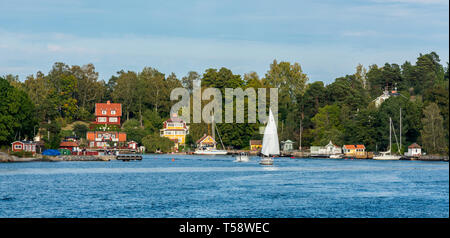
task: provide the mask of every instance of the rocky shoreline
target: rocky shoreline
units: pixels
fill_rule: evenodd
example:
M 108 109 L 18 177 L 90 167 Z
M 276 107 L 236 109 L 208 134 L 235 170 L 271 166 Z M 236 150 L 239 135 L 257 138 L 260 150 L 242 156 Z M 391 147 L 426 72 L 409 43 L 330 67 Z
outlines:
M 116 157 L 112 155 L 87 156 L 68 155 L 52 156 L 47 156 L 37 155 L 34 157 L 22 158 L 15 156 L 13 156 L 3 152 L 0 152 L 0 163 L 3 162 L 49 162 L 72 161 L 107 161 L 116 160 Z

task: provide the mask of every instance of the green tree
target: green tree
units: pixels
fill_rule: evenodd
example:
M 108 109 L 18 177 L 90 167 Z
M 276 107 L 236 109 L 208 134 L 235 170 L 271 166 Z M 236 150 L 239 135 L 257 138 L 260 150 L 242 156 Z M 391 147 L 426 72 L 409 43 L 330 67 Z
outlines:
M 29 98 L 27 94 L 23 91 L 10 85 L 10 84 L 7 80 L 0 77 L 0 145 L 9 145 L 12 141 L 27 138 L 31 138 L 34 136 L 33 132 L 37 122 L 34 111 L 34 105 Z
M 340 113 L 340 107 L 337 104 L 329 105 L 320 108 L 318 113 L 311 119 L 314 124 L 314 128 L 311 133 L 314 135 L 314 139 L 313 144 L 316 145 L 322 145 L 327 144 L 331 139 L 335 143 L 339 144 L 343 144 L 343 124 L 341 120 Z
M 424 116 L 422 120 L 423 128 L 421 132 L 422 136 L 423 147 L 427 152 L 432 154 L 436 153 L 443 154 L 448 154 L 448 145 L 445 141 L 445 137 L 443 125 L 443 119 L 440 113 L 439 107 L 434 103 L 430 103 L 423 111 Z
M 151 134 L 146 136 L 142 139 L 142 143 L 145 147 L 147 152 L 154 152 L 158 151 L 165 152 L 171 152 L 174 145 L 174 142 L 169 139 L 165 137 L 162 137 L 158 134 Z

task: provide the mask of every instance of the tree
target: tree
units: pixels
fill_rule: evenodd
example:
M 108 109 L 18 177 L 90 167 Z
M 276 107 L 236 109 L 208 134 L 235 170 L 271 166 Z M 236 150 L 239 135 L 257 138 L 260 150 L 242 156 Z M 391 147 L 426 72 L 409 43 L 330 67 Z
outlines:
M 89 129 L 87 125 L 80 123 L 75 123 L 73 127 L 73 131 L 77 137 L 81 138 L 85 138 L 86 136 L 86 134 Z
M 95 72 L 95 68 L 93 64 L 88 64 L 80 67 L 76 65 L 72 66 L 70 70 L 75 77 L 77 81 L 75 93 L 75 99 L 77 100 L 77 104 L 80 110 L 87 111 L 93 111 L 94 109 L 95 103 L 101 101 L 104 96 L 106 92 L 106 84 L 102 81 L 98 81 L 98 72 Z M 86 119 L 79 117 L 85 115 L 81 114 L 77 119 Z
M 154 133 L 156 134 L 152 134 L 145 136 L 142 140 L 142 144 L 146 147 L 146 151 L 153 152 L 159 151 L 164 152 L 170 152 L 174 146 L 174 142 L 172 141 L 166 137 L 162 137 L 158 134 Z
M 340 117 L 340 107 L 337 104 L 329 105 L 320 108 L 318 113 L 311 119 L 314 124 L 314 129 L 311 131 L 315 138 L 313 143 L 316 145 L 322 145 L 327 144 L 331 139 L 335 143 L 339 144 L 343 144 L 342 135 L 343 137 L 343 124 Z
M 23 91 L 10 85 L 10 83 L 5 79 L 0 77 L 0 145 L 9 145 L 12 141 L 26 138 L 30 138 L 34 136 L 33 132 L 37 122 L 34 111 L 34 106 L 27 94 Z
M 136 141 L 138 143 L 142 143 L 142 137 L 143 139 L 146 135 L 150 134 L 149 132 L 140 126 L 140 122 L 134 119 L 130 119 L 123 123 L 123 131 L 127 133 L 127 139 L 130 140 Z
M 123 111 L 128 121 L 130 118 L 130 114 L 134 109 L 136 103 L 137 83 L 138 80 L 136 72 L 131 71 L 126 72 L 122 70 L 118 72 L 119 75 L 117 79 L 116 84 L 112 93 L 112 97 L 114 101 L 122 104 Z
M 422 120 L 423 130 L 421 131 L 422 137 L 423 148 L 429 153 L 441 153 L 443 154 L 448 153 L 448 145 L 445 141 L 443 123 L 443 119 L 440 113 L 439 107 L 434 103 L 430 103 L 423 111 L 424 116 Z
M 182 84 L 184 88 L 188 89 L 189 92 L 192 93 L 195 82 L 196 83 L 200 80 L 200 76 L 197 72 L 193 71 L 189 71 L 187 75 L 188 76 L 183 77 L 181 81 Z

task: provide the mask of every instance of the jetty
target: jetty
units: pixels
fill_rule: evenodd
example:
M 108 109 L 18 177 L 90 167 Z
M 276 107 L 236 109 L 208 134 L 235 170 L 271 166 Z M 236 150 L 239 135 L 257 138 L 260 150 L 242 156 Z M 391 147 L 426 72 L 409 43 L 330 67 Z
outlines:
M 138 154 L 120 154 L 116 156 L 116 160 L 126 161 L 137 160 L 142 160 L 142 155 Z

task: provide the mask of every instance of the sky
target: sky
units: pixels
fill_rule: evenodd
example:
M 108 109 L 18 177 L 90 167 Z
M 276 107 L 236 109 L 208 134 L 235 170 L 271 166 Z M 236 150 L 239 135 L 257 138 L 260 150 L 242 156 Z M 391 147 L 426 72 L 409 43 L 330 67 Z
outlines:
M 196 71 L 201 74 L 207 69 L 225 67 L 240 75 L 254 71 L 261 77 L 265 75 L 274 59 L 281 61 L 298 62 L 311 81 L 322 81 L 330 84 L 335 78 L 354 73 L 357 65 L 362 64 L 366 67 L 373 64 L 415 62 L 420 53 L 437 52 L 444 67 L 449 60 L 449 0 L 329 0 L 313 1 L 219 0 L 165 1 L 153 0 L 131 1 L 40 0 L 0 0 L 0 76 L 8 74 L 19 75 L 20 81 L 39 71 L 47 74 L 55 62 L 63 62 L 69 65 L 84 65 L 93 62 L 100 79 L 106 81 L 120 70 L 140 71 L 145 67 L 152 67 L 167 75 L 174 72 L 180 79 L 190 71 Z

